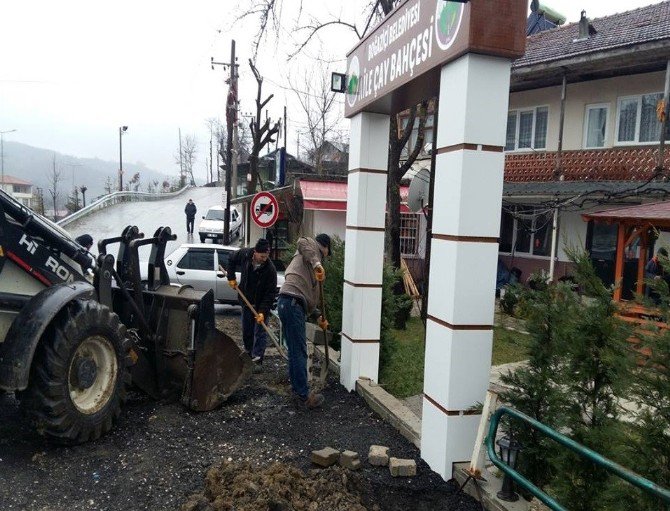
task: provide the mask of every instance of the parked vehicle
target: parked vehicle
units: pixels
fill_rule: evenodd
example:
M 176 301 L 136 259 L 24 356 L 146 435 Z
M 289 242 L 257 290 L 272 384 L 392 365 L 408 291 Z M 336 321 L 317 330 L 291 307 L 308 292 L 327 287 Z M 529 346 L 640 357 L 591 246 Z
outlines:
M 195 290 L 202 291 L 213 290 L 216 302 L 227 304 L 238 304 L 237 292 L 228 285 L 226 272 L 219 271 L 219 265 L 227 269 L 229 257 L 240 248 L 239 247 L 200 243 L 202 244 L 183 244 L 177 249 L 164 259 L 171 284 L 191 285 Z M 280 261 L 276 261 L 277 273 L 277 291 L 284 282 L 284 266 Z M 235 277 L 240 280 L 239 271 Z
M 215 242 L 223 242 L 224 220 L 225 209 L 221 206 L 211 206 L 200 223 L 198 229 L 200 240 L 203 244 L 207 239 L 211 239 Z M 230 214 L 230 225 L 229 230 L 231 239 L 239 235 L 242 222 L 242 217 L 236 208 L 231 205 Z

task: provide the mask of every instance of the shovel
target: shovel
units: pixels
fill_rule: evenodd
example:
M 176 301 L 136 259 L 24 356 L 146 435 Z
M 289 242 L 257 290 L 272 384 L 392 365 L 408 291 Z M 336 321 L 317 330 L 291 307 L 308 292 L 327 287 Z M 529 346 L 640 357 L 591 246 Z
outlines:
M 325 361 L 321 366 L 320 374 L 319 378 L 322 383 L 325 382 L 328 374 L 329 364 L 329 348 L 328 341 L 327 328 L 322 328 L 324 339 Z M 321 315 L 324 322 L 326 321 L 325 304 L 324 296 L 323 285 L 322 281 L 318 281 L 320 297 Z
M 263 320 L 260 324 L 264 329 L 270 338 L 282 357 L 286 360 L 288 360 L 288 356 L 283 348 L 282 348 L 278 338 L 274 334 L 267 326 Z M 247 298 L 243 292 L 238 288 L 240 287 L 235 287 L 235 289 L 246 305 L 255 317 L 258 315 L 257 311 Z M 220 271 L 225 272 L 225 270 L 223 267 L 219 266 Z

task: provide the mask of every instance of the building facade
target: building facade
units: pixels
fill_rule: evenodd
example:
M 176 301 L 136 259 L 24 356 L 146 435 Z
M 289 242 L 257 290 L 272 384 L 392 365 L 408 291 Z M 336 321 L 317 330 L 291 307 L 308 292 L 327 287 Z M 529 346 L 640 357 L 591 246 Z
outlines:
M 0 177 L 0 188 L 24 205 L 31 208 L 34 208 L 33 184 L 29 182 L 7 174 L 5 174 L 4 177 Z

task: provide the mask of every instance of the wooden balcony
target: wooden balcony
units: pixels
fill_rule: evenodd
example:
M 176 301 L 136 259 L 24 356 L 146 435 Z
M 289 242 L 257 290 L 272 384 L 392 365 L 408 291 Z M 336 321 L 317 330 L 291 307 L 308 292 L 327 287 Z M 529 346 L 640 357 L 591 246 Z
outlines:
M 645 181 L 652 177 L 656 168 L 659 151 L 658 145 L 585 150 L 573 150 L 563 151 L 561 165 L 565 181 L 615 181 L 619 180 L 634 181 Z M 555 179 L 554 172 L 557 166 L 557 152 L 538 151 L 526 153 L 505 153 L 505 170 L 504 181 L 509 182 L 550 181 Z M 670 165 L 670 147 L 666 146 L 663 167 L 667 169 Z

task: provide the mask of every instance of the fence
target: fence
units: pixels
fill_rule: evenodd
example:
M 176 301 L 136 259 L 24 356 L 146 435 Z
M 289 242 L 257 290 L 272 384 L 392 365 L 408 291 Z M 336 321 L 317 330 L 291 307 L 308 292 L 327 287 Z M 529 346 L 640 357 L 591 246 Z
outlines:
M 145 201 L 162 200 L 176 197 L 185 192 L 189 187 L 189 185 L 177 191 L 165 193 L 133 192 L 135 191 L 117 191 L 102 197 L 93 202 L 87 206 L 58 221 L 57 225 L 63 227 L 98 210 L 103 209 L 118 203 L 126 202 Z
M 567 511 L 567 509 L 527 479 L 521 474 L 506 464 L 496 454 L 494 444 L 499 423 L 502 416 L 507 415 L 526 424 L 566 448 L 573 451 L 579 456 L 587 459 L 598 466 L 644 491 L 657 497 L 666 503 L 670 503 L 670 490 L 663 488 L 628 469 L 608 459 L 596 452 L 559 433 L 546 425 L 516 410 L 506 407 L 501 407 L 491 416 L 489 431 L 486 441 L 487 453 L 493 464 L 554 511 Z

